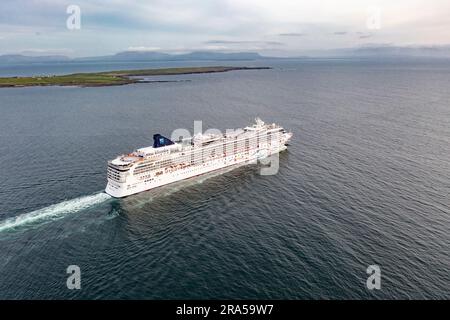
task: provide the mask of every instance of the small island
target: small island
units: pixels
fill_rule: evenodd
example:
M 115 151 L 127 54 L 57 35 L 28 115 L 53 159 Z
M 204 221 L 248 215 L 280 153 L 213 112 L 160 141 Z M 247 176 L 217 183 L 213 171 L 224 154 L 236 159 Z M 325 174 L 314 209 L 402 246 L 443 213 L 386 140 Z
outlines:
M 128 70 L 113 71 L 89 73 L 79 73 L 64 75 L 41 76 L 19 77 L 0 77 L 0 88 L 13 87 L 48 86 L 70 86 L 91 87 L 108 86 L 123 85 L 143 82 L 139 77 L 173 75 L 210 73 L 224 72 L 240 70 L 251 70 L 270 69 L 270 67 L 236 67 L 214 66 L 208 67 L 193 67 L 171 68 L 154 69 Z

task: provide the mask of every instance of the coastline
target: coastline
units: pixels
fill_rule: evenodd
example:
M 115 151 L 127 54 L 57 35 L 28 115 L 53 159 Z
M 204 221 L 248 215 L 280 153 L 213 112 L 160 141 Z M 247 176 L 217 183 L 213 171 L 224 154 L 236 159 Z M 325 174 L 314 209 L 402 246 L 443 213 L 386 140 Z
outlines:
M 124 70 L 101 72 L 87 73 L 79 73 L 63 75 L 23 77 L 0 77 L 0 88 L 18 88 L 40 86 L 67 86 L 90 87 L 96 87 L 126 85 L 137 83 L 148 83 L 152 81 L 143 81 L 139 77 L 195 74 L 214 73 L 244 70 L 263 70 L 272 69 L 269 67 L 243 67 L 212 66 L 208 67 L 193 67 L 171 68 L 150 69 Z

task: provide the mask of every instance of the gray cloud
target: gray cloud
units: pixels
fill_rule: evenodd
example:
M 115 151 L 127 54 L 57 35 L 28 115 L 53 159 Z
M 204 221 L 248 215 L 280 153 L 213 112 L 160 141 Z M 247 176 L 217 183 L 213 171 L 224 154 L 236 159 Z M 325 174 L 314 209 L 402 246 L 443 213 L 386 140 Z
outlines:
M 274 46 L 285 45 L 281 42 L 275 41 L 267 41 L 247 40 L 208 40 L 210 41 L 205 41 L 204 44 L 215 45 L 241 45 L 245 44 L 254 45 L 276 45 Z
M 378 43 L 366 43 L 359 48 L 385 48 L 394 47 L 394 44 L 392 43 L 387 43 L 382 42 Z
M 73 51 L 73 50 L 66 48 L 55 48 L 57 49 L 49 48 L 45 49 L 35 48 L 28 48 L 30 49 L 23 50 L 19 52 L 20 54 L 28 56 L 33 56 L 54 55 L 69 55 L 74 52 Z
M 278 36 L 287 37 L 301 37 L 307 35 L 304 33 L 281 33 L 279 34 L 278 35 Z
M 365 39 L 370 38 L 374 36 L 372 33 L 358 33 L 359 35 L 359 39 Z
M 450 43 L 448 12 L 450 8 L 450 0 L 434 0 L 432 7 L 428 0 L 415 0 L 414 10 L 411 10 L 409 2 L 404 0 L 394 3 L 387 0 L 377 0 L 377 5 L 392 18 L 386 19 L 383 14 L 383 32 L 373 32 L 365 28 L 366 9 L 374 0 L 347 0 L 343 2 L 328 1 L 328 10 L 323 10 L 323 3 L 304 0 L 257 1 L 215 0 L 206 1 L 196 0 L 153 0 L 149 1 L 135 0 L 116 0 L 106 2 L 102 0 L 78 0 L 74 1 L 48 0 L 0 0 L 0 38 L 2 42 L 0 52 L 18 52 L 31 48 L 52 50 L 68 48 L 77 56 L 111 54 L 129 47 L 156 47 L 166 51 L 192 51 L 195 47 L 207 50 L 250 50 L 277 55 L 298 55 L 309 50 L 322 50 L 359 45 L 373 39 L 380 41 L 392 41 L 397 45 L 416 43 L 425 45 Z M 81 7 L 81 30 L 70 32 L 66 27 L 67 5 L 73 3 Z

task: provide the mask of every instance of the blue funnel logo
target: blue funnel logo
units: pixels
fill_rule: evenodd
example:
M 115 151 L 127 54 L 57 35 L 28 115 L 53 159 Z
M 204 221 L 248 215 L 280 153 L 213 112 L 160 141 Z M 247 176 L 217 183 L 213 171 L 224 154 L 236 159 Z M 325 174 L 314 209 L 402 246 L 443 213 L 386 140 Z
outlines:
M 174 142 L 167 138 L 159 134 L 155 134 L 153 137 L 154 141 L 153 146 L 153 148 L 157 148 L 165 146 L 174 144 Z

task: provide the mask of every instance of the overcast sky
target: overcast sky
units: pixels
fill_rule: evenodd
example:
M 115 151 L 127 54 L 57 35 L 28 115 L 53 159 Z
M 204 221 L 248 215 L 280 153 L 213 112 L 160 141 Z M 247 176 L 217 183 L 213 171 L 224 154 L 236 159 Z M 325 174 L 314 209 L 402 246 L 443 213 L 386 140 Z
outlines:
M 153 50 L 178 53 L 196 50 L 255 51 L 266 55 L 293 56 L 315 50 L 375 45 L 435 45 L 450 44 L 450 0 L 444 0 L 271 0 L 108 0 L 86 0 L 60 1 L 54 0 L 0 0 L 0 53 L 59 54 L 79 56 L 104 55 L 126 50 Z M 66 12 L 68 5 L 78 5 L 81 11 L 81 29 L 67 29 L 67 20 L 70 15 Z

